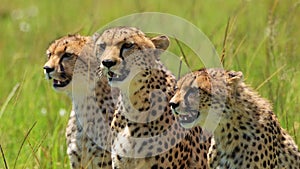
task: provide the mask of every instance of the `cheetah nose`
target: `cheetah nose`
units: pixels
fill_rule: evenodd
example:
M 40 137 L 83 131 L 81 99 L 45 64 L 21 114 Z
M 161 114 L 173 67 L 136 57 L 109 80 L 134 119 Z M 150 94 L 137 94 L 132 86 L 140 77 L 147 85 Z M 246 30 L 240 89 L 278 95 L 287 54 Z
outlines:
M 172 109 L 176 109 L 179 105 L 179 103 L 170 102 L 169 105 Z
M 46 73 L 50 73 L 55 70 L 53 69 L 55 68 L 52 68 L 48 66 L 44 66 L 43 69 L 44 69 Z
M 107 60 L 103 60 L 102 63 L 103 65 L 109 69 L 110 68 L 115 65 L 116 65 L 116 61 L 111 60 L 109 59 L 105 59 Z

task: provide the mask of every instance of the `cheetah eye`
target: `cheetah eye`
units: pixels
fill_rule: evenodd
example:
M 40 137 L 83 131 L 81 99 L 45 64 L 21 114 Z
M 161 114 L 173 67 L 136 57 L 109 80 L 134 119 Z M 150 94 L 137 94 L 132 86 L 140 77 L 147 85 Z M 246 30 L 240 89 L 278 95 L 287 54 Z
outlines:
M 178 90 L 178 87 L 176 85 L 173 90 L 176 91 Z
M 128 42 L 130 43 L 125 43 L 122 45 L 122 49 L 129 49 L 133 47 L 134 45 L 134 43 L 132 42 Z
M 197 97 L 199 93 L 197 92 L 199 92 L 197 88 L 190 88 L 187 92 L 185 96 L 185 100 L 189 100 Z
M 50 59 L 51 55 L 51 52 L 47 51 L 46 53 L 47 57 L 47 59 Z
M 189 94 L 194 94 L 198 92 L 198 89 L 196 88 L 190 88 L 187 93 L 187 94 L 191 95 Z
M 99 47 L 101 50 L 105 50 L 106 46 L 106 43 L 101 43 L 100 42 Z
M 65 53 L 62 55 L 62 59 L 68 59 L 73 55 L 70 53 Z

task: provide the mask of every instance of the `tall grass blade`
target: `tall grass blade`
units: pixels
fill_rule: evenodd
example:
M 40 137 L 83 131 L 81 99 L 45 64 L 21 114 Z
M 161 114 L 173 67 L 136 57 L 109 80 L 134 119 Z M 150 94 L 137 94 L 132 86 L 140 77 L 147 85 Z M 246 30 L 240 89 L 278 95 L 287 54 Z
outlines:
M 225 31 L 225 33 L 223 41 L 223 48 L 221 58 L 221 62 L 224 67 L 224 62 L 226 50 L 226 45 L 228 34 L 230 22 L 230 18 L 229 16 L 227 23 Z
M 5 101 L 2 107 L 1 106 L 0 114 L 0 118 L 1 118 L 9 102 L 15 94 L 20 85 L 21 84 L 17 83 L 12 90 Z
M 274 76 L 282 70 L 286 65 L 285 63 L 283 66 L 282 66 L 278 69 L 276 70 L 278 71 L 276 71 L 261 83 L 255 90 L 258 90 L 259 89 L 265 84 Z
M 175 40 L 179 48 L 182 55 L 182 57 L 181 59 L 180 57 L 180 62 L 178 76 L 178 81 L 180 78 L 182 64 L 182 59 L 183 58 L 187 66 L 191 69 L 191 68 L 186 58 L 186 56 L 180 44 L 180 43 L 176 37 L 175 36 Z
M 33 155 L 40 169 L 41 165 L 41 164 L 36 154 L 36 153 L 41 146 L 44 141 L 45 141 L 47 134 L 45 134 L 36 146 L 33 147 L 29 140 L 27 140 L 28 143 L 31 149 Z M 26 160 L 26 164 L 27 162 L 29 158 L 29 155 Z M 23 167 L 25 169 L 26 167 L 26 165 Z
M 4 152 L 0 143 L 0 147 L 1 155 L 2 155 L 5 168 L 6 169 L 8 169 L 8 167 L 5 156 Z
M 20 155 L 20 153 L 24 145 L 24 144 L 32 130 L 34 126 L 35 126 L 37 122 L 35 121 L 32 126 L 28 131 L 25 136 L 22 142 L 18 152 L 17 155 L 14 165 L 13 169 L 17 168 L 16 167 L 17 162 Z

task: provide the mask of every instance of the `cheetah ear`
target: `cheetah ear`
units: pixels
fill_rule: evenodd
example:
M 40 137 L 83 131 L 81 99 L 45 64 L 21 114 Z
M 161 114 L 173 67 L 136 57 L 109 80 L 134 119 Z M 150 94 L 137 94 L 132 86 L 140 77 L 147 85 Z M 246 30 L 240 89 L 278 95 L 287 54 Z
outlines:
M 152 38 L 151 39 L 151 40 L 155 46 L 157 50 L 158 49 L 165 50 L 169 47 L 170 42 L 168 37 L 164 35 L 162 35 Z
M 243 73 L 239 71 L 238 72 L 234 71 L 229 71 L 227 72 L 228 78 L 228 83 L 231 84 L 237 84 L 243 80 Z

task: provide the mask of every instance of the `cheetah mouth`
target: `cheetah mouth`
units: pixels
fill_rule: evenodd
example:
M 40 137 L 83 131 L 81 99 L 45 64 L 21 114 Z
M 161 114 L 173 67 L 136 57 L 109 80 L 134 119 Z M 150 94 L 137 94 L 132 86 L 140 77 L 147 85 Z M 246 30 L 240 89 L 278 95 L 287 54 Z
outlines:
M 129 72 L 130 71 L 126 71 L 124 70 L 122 74 L 117 74 L 112 71 L 109 70 L 107 73 L 108 80 L 111 82 L 112 81 L 122 81 L 128 76 Z
M 187 124 L 195 122 L 199 117 L 200 116 L 200 112 L 195 110 L 191 110 L 189 111 L 187 112 L 189 113 L 182 114 L 178 114 L 179 122 L 182 124 Z
M 56 88 L 61 88 L 66 86 L 72 81 L 68 79 L 64 81 L 59 80 L 55 79 L 53 79 L 53 87 Z

